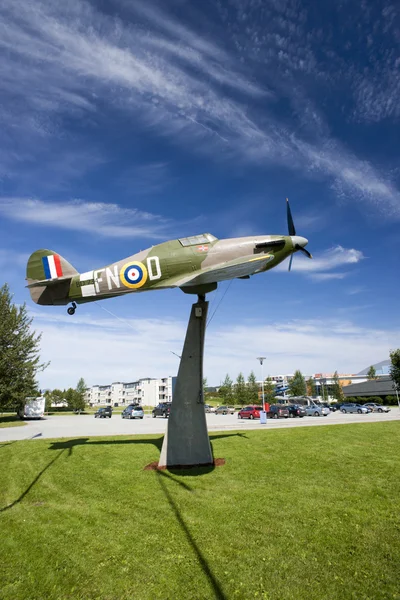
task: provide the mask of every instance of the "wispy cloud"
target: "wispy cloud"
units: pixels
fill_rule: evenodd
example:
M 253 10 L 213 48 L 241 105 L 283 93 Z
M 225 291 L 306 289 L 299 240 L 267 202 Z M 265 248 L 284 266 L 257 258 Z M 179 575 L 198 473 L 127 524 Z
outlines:
M 346 249 L 341 246 L 337 246 L 322 252 L 311 260 L 305 257 L 299 251 L 293 258 L 293 266 L 292 268 L 294 272 L 299 272 L 316 281 L 338 280 L 343 279 L 350 274 L 350 271 L 333 271 L 336 269 L 346 267 L 357 264 L 365 258 L 361 251 L 354 249 Z M 276 268 L 277 271 L 285 271 L 287 268 L 287 260 Z
M 123 208 L 116 204 L 98 203 L 85 202 L 80 200 L 75 200 L 68 202 L 45 202 L 35 199 L 0 197 L 0 215 L 11 220 L 48 227 L 93 233 L 106 237 L 128 237 L 133 238 L 137 237 L 159 239 L 164 237 L 166 229 L 171 226 L 171 222 L 160 216 L 134 209 Z
M 319 272 L 319 273 L 332 270 L 336 268 L 359 263 L 365 257 L 361 251 L 354 249 L 347 249 L 340 246 L 336 246 L 323 252 L 319 257 L 310 260 L 297 253 L 295 258 L 296 262 L 296 270 L 309 273 L 312 272 Z
M 158 134 L 168 135 L 195 151 L 212 153 L 213 158 L 241 160 L 261 165 L 278 164 L 315 176 L 328 178 L 333 188 L 339 195 L 367 201 L 391 216 L 400 217 L 400 196 L 395 184 L 366 161 L 361 161 L 338 142 L 330 139 L 324 120 L 300 90 L 295 95 L 287 77 L 282 78 L 288 88 L 260 85 L 256 79 L 256 48 L 268 67 L 268 79 L 276 82 L 274 62 L 278 61 L 284 71 L 319 74 L 314 54 L 305 42 L 299 47 L 297 40 L 307 18 L 301 11 L 289 6 L 283 11 L 276 2 L 270 3 L 275 12 L 273 20 L 261 19 L 261 23 L 271 23 L 264 36 L 252 30 L 254 52 L 235 35 L 236 52 L 229 52 L 219 43 L 209 39 L 156 5 L 136 1 L 124 4 L 124 8 L 136 17 L 131 22 L 109 17 L 82 0 L 73 0 L 64 6 L 50 0 L 42 0 L 31 4 L 16 0 L 4 0 L 1 8 L 0 45 L 7 54 L 0 67 L 1 83 L 7 99 L 2 120 L 8 135 L 13 128 L 42 136 L 57 128 L 56 115 L 68 112 L 74 115 L 90 114 L 98 108 L 100 98 L 114 108 L 135 113 L 142 126 L 150 127 Z M 289 125 L 272 110 L 276 96 L 290 91 L 302 106 L 297 112 L 300 121 Z M 304 114 L 310 127 L 305 130 L 302 121 Z M 245 13 L 240 7 L 240 18 L 245 21 Z M 250 99 L 254 102 L 253 111 L 248 108 Z

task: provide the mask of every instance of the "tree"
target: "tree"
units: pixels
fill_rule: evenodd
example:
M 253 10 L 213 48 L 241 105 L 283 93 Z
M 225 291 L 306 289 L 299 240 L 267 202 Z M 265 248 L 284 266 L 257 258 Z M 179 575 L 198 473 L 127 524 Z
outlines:
M 207 378 L 205 377 L 204 376 L 202 382 L 203 386 L 203 390 L 205 393 L 206 388 L 208 387 Z
M 245 380 L 243 374 L 240 372 L 237 378 L 234 391 L 238 404 L 243 405 L 245 405 L 247 401 L 247 393 Z
M 246 403 L 251 404 L 258 404 L 259 400 L 259 385 L 257 381 L 256 376 L 252 370 L 248 378 L 248 382 L 246 388 Z
M 337 371 L 335 371 L 333 378 L 332 395 L 334 399 L 338 402 L 343 402 L 344 400 L 344 395 Z
M 312 397 L 317 396 L 317 392 L 315 380 L 311 377 L 307 380 L 306 385 L 307 391 L 307 395 Z
M 289 383 L 289 396 L 305 396 L 307 391 L 305 379 L 300 370 L 296 370 L 293 377 Z
M 41 335 L 31 330 L 32 318 L 29 318 L 25 304 L 18 307 L 12 302 L 12 297 L 8 285 L 4 284 L 0 289 L 0 408 L 20 408 L 24 403 L 26 397 L 39 395 L 38 385 L 36 381 L 36 374 L 44 369 L 49 365 L 40 362 L 40 343 Z
M 264 402 L 271 404 L 274 404 L 275 398 L 275 387 L 276 387 L 271 378 L 272 377 L 267 377 L 267 378 L 264 383 Z
M 370 366 L 369 370 L 368 371 L 367 376 L 368 380 L 376 380 L 377 378 L 376 374 L 376 370 L 375 370 L 374 366 Z
M 85 399 L 84 395 L 86 388 L 85 381 L 81 378 L 78 383 L 76 389 L 70 388 L 64 392 L 64 396 L 70 409 L 75 412 L 79 412 L 85 409 Z
M 45 393 L 45 409 L 48 413 L 51 409 L 52 404 L 58 404 L 64 402 L 65 402 L 65 392 L 64 392 L 59 389 L 55 389 L 51 391 L 49 390 L 48 389 Z
M 223 399 L 225 403 L 232 401 L 233 393 L 233 382 L 231 378 L 230 379 L 229 374 L 227 374 L 224 381 L 221 386 L 219 392 Z

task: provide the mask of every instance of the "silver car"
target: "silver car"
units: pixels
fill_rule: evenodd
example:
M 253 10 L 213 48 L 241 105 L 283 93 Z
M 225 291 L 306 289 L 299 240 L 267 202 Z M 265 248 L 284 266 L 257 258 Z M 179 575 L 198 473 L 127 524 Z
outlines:
M 366 403 L 364 406 L 370 409 L 371 409 L 372 412 L 376 412 L 380 413 L 384 412 L 387 413 L 391 410 L 389 407 L 382 405 L 381 405 L 374 403 Z
M 330 414 L 330 412 L 329 408 L 323 406 L 317 405 L 308 405 L 310 406 L 305 406 L 306 416 L 326 416 Z
M 137 405 L 130 405 L 123 410 L 121 414 L 122 419 L 123 418 L 136 419 L 136 418 L 143 419 L 144 415 L 144 412 L 141 406 Z
M 355 404 L 345 404 L 341 405 L 340 409 L 342 413 L 349 413 L 368 414 L 368 412 L 371 412 L 367 408 L 362 405 L 354 403 Z

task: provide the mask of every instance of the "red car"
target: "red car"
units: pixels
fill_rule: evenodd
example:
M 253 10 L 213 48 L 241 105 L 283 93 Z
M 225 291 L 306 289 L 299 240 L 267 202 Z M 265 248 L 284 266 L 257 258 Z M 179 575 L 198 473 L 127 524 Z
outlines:
M 250 419 L 259 419 L 260 417 L 260 411 L 262 411 L 262 407 L 253 405 L 245 407 L 239 411 L 238 416 L 239 419 L 247 418 Z

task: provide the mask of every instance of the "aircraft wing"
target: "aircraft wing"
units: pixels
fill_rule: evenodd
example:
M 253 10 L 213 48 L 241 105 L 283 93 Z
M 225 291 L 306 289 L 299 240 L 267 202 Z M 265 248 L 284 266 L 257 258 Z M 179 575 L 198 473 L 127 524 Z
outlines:
M 264 270 L 268 263 L 274 258 L 274 254 L 264 254 L 260 256 L 251 255 L 246 257 L 241 257 L 213 267 L 209 267 L 198 273 L 191 275 L 185 277 L 175 283 L 176 287 L 189 287 L 189 286 L 206 284 L 238 278 L 246 277 Z

